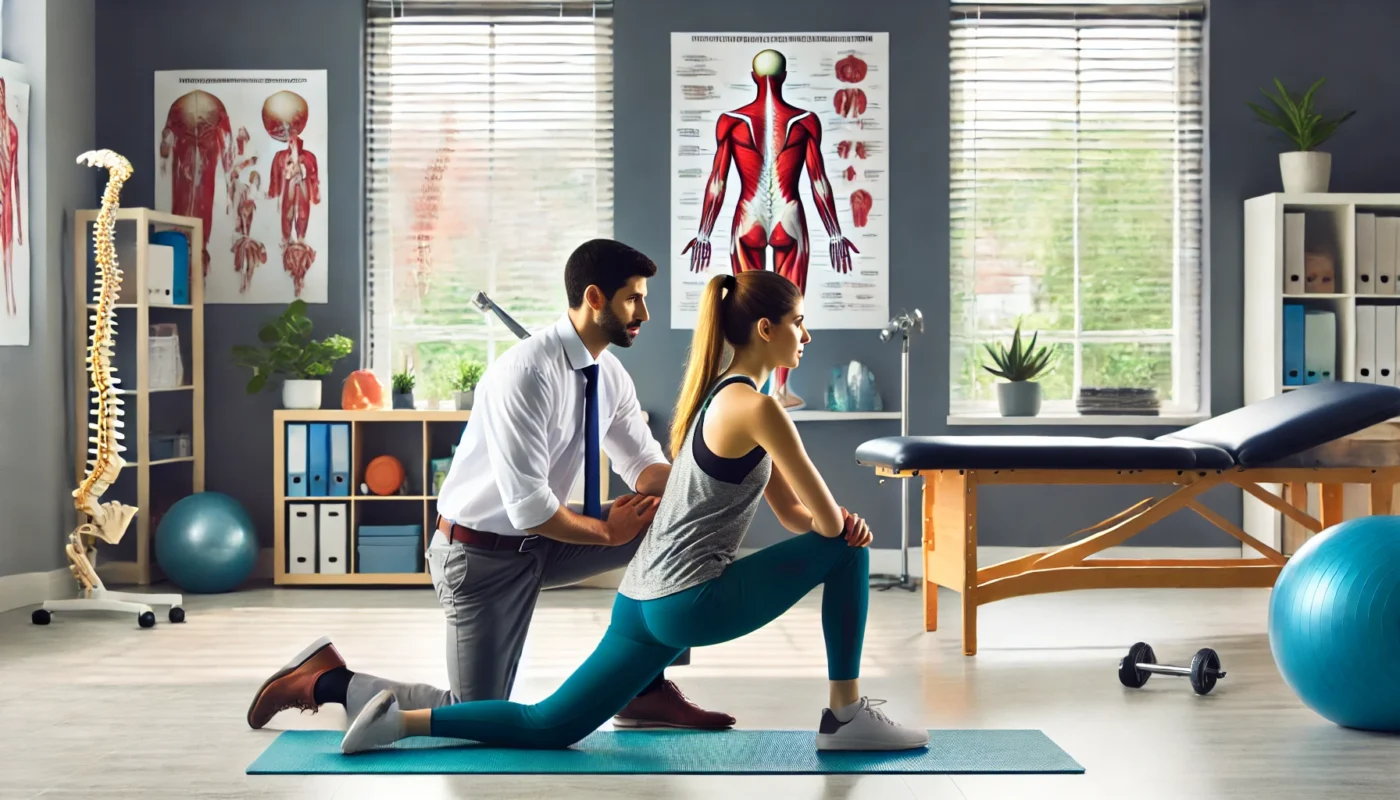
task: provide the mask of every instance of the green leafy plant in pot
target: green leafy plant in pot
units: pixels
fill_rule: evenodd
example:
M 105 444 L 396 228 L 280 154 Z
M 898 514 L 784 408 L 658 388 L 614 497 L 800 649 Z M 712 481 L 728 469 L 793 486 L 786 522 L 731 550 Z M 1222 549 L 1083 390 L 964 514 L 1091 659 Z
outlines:
M 1034 379 L 1046 371 L 1050 365 L 1051 353 L 1046 346 L 1036 347 L 1038 333 L 1033 335 L 1029 343 L 1023 346 L 1019 321 L 1013 335 L 1010 349 L 1001 343 L 984 345 L 995 366 L 983 365 L 985 370 L 1003 380 L 996 386 L 1000 413 L 1005 417 L 1038 416 L 1041 404 L 1041 387 Z
M 1326 79 L 1319 79 L 1300 97 L 1296 97 L 1287 90 L 1278 78 L 1273 81 L 1278 94 L 1273 94 L 1264 89 L 1260 90 L 1273 105 L 1272 110 L 1255 103 L 1247 103 L 1259 121 L 1276 129 L 1296 148 L 1292 151 L 1281 153 L 1279 157 L 1283 191 L 1290 193 L 1326 193 L 1330 183 L 1331 154 L 1316 149 L 1331 138 L 1338 128 L 1357 112 L 1349 111 L 1338 117 L 1327 119 L 1314 108 L 1314 97 Z
M 470 410 L 474 402 L 474 391 L 484 372 L 485 366 L 476 360 L 464 358 L 458 361 L 452 382 L 456 410 Z
M 397 409 L 415 409 L 415 402 L 413 392 L 416 385 L 416 379 L 412 372 L 407 370 L 402 372 L 396 373 L 392 376 L 392 408 Z
M 255 394 L 265 389 L 274 376 L 283 376 L 282 403 L 286 409 L 318 409 L 321 405 L 322 378 L 332 372 L 335 362 L 349 355 L 353 347 L 352 340 L 340 335 L 333 335 L 317 341 L 311 339 L 312 324 L 306 315 L 306 302 L 297 299 L 277 318 L 261 327 L 258 332 L 259 346 L 239 345 L 232 348 L 233 359 L 236 365 L 254 370 L 246 388 L 247 394 Z

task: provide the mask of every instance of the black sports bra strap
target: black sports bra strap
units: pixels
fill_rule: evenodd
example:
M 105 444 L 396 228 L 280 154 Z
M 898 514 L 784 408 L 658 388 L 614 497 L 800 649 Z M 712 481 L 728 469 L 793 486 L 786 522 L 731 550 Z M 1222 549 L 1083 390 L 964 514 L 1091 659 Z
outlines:
M 750 377 L 743 375 L 733 375 L 719 382 L 706 398 L 701 410 L 702 415 L 708 407 L 710 403 L 720 390 L 726 386 L 736 382 L 745 382 L 756 390 L 758 388 L 755 383 Z

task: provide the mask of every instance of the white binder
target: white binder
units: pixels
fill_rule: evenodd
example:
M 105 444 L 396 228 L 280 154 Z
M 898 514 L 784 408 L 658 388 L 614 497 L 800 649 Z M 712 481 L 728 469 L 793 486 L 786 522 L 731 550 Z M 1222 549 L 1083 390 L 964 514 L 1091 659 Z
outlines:
M 1338 380 L 1336 373 L 1336 313 L 1331 311 L 1311 310 L 1305 314 L 1305 383 L 1318 383 Z
M 1400 255 L 1397 251 L 1397 241 L 1400 241 L 1400 217 L 1377 217 L 1376 224 L 1375 277 L 1375 286 L 1374 293 L 1386 295 L 1395 294 L 1395 284 L 1398 268 L 1397 259 Z
M 308 447 L 308 426 L 304 423 L 288 423 L 286 431 L 286 497 L 308 497 L 307 463 Z
M 288 572 L 292 574 L 311 574 L 316 572 L 316 506 L 312 504 L 298 504 L 288 504 L 287 510 L 288 518 L 286 527 L 288 538 L 287 546 L 289 559 Z
M 1375 294 L 1376 234 L 1376 214 L 1359 212 L 1356 216 L 1355 273 L 1355 283 L 1353 291 L 1358 294 Z
M 169 245 L 147 244 L 147 295 L 149 304 L 153 306 L 170 306 L 174 304 L 174 247 Z
M 1305 294 L 1305 213 L 1291 213 L 1284 214 L 1285 227 L 1284 234 L 1284 294 Z
M 1377 384 L 1396 385 L 1396 330 L 1397 308 L 1393 305 L 1380 305 L 1375 308 L 1376 320 L 1375 339 L 1376 337 L 1375 352 Z
M 319 506 L 319 528 L 317 536 L 319 544 L 319 572 L 325 574 L 346 574 L 348 563 L 347 559 L 348 541 L 348 505 L 341 503 L 328 503 Z
M 1376 306 L 1358 304 L 1356 308 L 1356 355 L 1357 359 L 1356 370 L 1356 382 L 1367 383 L 1376 383 Z

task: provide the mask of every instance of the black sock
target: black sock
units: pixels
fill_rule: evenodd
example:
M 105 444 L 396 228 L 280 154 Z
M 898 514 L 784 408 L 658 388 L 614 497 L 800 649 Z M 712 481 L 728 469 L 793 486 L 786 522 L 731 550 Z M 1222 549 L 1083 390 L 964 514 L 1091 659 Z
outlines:
M 314 690 L 314 700 L 318 706 L 329 703 L 337 703 L 346 706 L 348 685 L 354 673 L 343 667 L 338 667 L 327 671 L 318 678 Z
M 662 687 L 666 680 L 664 670 L 656 676 L 648 686 L 643 689 L 638 695 L 639 697 L 647 695 Z

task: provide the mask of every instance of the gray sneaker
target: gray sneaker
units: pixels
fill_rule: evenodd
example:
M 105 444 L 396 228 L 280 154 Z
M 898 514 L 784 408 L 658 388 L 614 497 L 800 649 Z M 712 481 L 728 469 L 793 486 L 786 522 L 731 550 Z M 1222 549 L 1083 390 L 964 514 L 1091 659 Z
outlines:
M 845 750 L 890 751 L 915 749 L 927 746 L 929 739 L 927 731 L 900 726 L 874 707 L 884 704 L 884 700 L 873 700 L 862 697 L 855 715 L 848 722 L 841 722 L 830 708 L 824 710 L 816 740 L 817 750 Z

